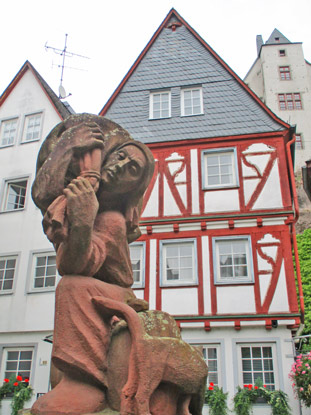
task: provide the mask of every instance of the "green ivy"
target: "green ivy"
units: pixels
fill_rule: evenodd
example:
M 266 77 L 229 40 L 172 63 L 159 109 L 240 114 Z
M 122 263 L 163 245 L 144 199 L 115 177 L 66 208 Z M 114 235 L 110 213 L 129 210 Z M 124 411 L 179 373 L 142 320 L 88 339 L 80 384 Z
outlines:
M 305 326 L 302 335 L 306 335 L 311 334 L 311 274 L 311 229 L 307 229 L 301 234 L 297 234 L 297 240 L 299 259 L 301 274 L 304 298 L 305 310 Z M 301 352 L 303 353 L 308 352 L 311 348 L 310 339 L 304 344 Z
M 264 387 L 260 379 L 257 379 L 255 385 L 244 385 L 244 388 L 238 387 L 238 390 L 234 397 L 234 408 L 236 415 L 250 415 L 252 412 L 252 407 L 254 403 L 256 403 L 259 398 L 263 398 L 265 402 L 271 406 L 272 411 L 272 415 L 291 415 L 290 407 L 289 407 L 287 394 L 282 391 L 278 390 L 274 391 L 270 391 Z

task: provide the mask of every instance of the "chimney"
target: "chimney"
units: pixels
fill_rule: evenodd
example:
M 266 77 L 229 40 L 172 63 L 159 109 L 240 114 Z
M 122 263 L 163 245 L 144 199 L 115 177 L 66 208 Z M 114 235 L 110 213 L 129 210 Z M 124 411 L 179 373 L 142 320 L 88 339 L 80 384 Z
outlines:
M 256 38 L 257 54 L 259 56 L 261 48 L 261 47 L 264 43 L 263 40 L 262 35 L 257 35 Z

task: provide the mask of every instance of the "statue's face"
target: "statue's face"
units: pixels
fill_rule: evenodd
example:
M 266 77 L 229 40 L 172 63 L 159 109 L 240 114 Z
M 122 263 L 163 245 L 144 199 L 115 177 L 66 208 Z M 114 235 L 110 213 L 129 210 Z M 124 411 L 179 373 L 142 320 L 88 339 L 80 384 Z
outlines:
M 122 194 L 127 193 L 135 189 L 142 179 L 143 174 L 147 161 L 145 155 L 138 147 L 129 144 L 110 154 L 102 170 L 101 177 L 103 185 L 103 190 L 105 191 Z

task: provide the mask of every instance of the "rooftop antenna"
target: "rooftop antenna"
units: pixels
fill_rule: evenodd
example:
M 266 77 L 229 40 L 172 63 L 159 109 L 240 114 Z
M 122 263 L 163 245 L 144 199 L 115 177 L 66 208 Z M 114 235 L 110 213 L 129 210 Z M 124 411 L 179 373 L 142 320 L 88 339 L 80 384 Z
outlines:
M 65 65 L 65 61 L 66 57 L 74 57 L 74 56 L 87 59 L 91 59 L 89 57 L 74 53 L 68 51 L 67 48 L 67 42 L 68 34 L 65 34 L 65 44 L 63 49 L 59 49 L 51 46 L 48 46 L 46 41 L 45 47 L 46 51 L 49 49 L 53 50 L 58 55 L 62 56 L 62 64 L 57 66 L 61 68 L 61 75 L 59 89 L 59 97 L 60 99 L 64 99 L 72 95 L 70 92 L 67 96 L 64 86 L 63 87 L 64 68 L 74 69 L 78 70 L 82 70 L 83 69 L 74 68 L 66 66 Z

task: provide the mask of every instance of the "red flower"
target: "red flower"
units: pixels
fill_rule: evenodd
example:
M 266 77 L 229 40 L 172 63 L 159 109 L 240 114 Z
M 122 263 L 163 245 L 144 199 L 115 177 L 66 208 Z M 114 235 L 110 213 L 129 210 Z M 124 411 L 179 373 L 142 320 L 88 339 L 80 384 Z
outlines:
M 265 388 L 268 386 L 264 385 L 262 386 Z
M 248 384 L 247 386 L 245 383 L 244 388 L 248 388 Z
M 27 378 L 25 378 L 24 381 L 25 383 L 29 383 L 29 379 Z
M 250 383 L 248 386 L 249 389 L 252 389 L 252 385 Z
M 4 381 L 5 383 L 9 383 L 9 379 L 5 378 Z
M 213 390 L 215 389 L 211 386 L 209 386 L 209 390 Z
M 17 382 L 13 383 L 13 386 L 18 386 L 19 384 L 20 383 Z
M 258 386 L 253 387 L 256 389 L 258 389 Z
M 22 381 L 22 378 L 19 374 L 16 378 L 17 381 Z
M 213 381 L 212 383 L 211 381 L 209 385 L 213 387 L 214 385 Z

